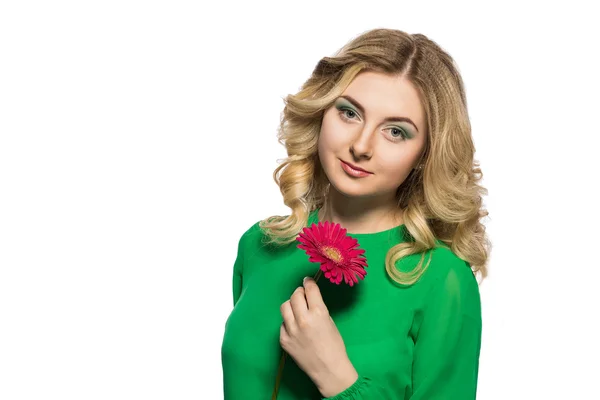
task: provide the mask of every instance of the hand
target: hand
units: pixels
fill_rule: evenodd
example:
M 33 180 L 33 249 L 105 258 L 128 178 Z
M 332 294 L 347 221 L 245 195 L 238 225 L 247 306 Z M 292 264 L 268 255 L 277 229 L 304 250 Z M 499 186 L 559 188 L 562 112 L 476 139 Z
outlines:
M 280 308 L 284 320 L 280 330 L 280 343 L 283 349 L 294 359 L 296 363 L 311 379 L 326 398 L 341 392 L 352 385 L 358 379 L 358 374 L 349 360 L 343 340 L 323 301 L 319 288 L 314 279 L 307 277 L 304 282 L 304 286 L 296 289 L 289 300 L 283 303 Z

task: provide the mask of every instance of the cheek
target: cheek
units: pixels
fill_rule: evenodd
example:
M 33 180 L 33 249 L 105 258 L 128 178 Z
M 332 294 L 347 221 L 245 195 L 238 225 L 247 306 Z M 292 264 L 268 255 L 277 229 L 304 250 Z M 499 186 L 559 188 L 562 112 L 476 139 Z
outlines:
M 329 147 L 327 143 L 327 138 L 325 130 L 323 126 L 318 138 L 317 147 L 318 156 L 320 161 L 321 166 L 322 166 L 326 172 L 328 169 L 328 164 L 329 164 L 328 160 L 330 156 L 330 152 Z
M 326 176 L 331 179 L 332 172 L 335 168 L 337 158 L 335 149 L 330 146 L 325 137 L 319 137 L 318 144 L 318 155 L 321 166 Z
M 411 171 L 412 159 L 406 155 L 398 154 L 389 154 L 380 158 L 379 170 L 383 172 L 387 181 L 389 182 L 391 186 L 399 186 L 406 178 Z
M 330 153 L 339 151 L 343 143 L 341 130 L 332 123 L 329 123 L 325 120 L 323 124 L 322 123 L 320 134 L 318 140 L 318 150 L 321 157 L 329 158 L 333 155 Z
M 327 151 L 328 146 L 327 146 L 326 142 L 326 138 L 323 133 L 323 131 L 322 130 L 318 138 L 318 140 L 317 147 L 319 156 L 323 161 L 323 158 Z

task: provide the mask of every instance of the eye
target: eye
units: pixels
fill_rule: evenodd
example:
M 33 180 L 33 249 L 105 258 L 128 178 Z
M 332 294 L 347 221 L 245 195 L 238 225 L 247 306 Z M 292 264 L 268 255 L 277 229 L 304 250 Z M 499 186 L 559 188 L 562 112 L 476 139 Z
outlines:
M 354 120 L 357 115 L 355 111 L 351 109 L 347 108 L 340 108 L 340 114 L 343 120 Z
M 395 127 L 392 127 L 388 129 L 390 131 L 390 135 L 394 141 L 402 141 L 407 139 L 410 138 L 410 135 L 406 133 L 407 132 L 403 129 Z

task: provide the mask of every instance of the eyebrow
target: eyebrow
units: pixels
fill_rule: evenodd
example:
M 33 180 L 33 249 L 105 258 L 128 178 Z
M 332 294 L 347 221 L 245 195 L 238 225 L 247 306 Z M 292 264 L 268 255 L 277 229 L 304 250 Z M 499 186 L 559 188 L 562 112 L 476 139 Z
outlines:
M 391 116 L 393 117 L 386 117 L 383 122 L 387 122 L 398 121 L 407 122 L 413 125 L 417 132 L 419 132 L 417 127 L 416 125 L 410 118 L 406 117 L 395 117 Z M 365 114 L 365 110 L 363 106 L 357 101 L 350 96 L 348 95 L 343 95 L 339 97 L 345 99 L 351 103 L 357 108 L 358 108 L 361 113 Z

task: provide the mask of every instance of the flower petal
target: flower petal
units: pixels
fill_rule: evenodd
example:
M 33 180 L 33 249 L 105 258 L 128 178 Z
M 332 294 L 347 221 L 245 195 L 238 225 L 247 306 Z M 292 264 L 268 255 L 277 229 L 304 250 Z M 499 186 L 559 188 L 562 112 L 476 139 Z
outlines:
M 309 261 L 320 264 L 320 270 L 324 272 L 325 278 L 338 285 L 343 281 L 352 286 L 357 283 L 366 276 L 367 261 L 365 255 L 365 250 L 358 247 L 358 240 L 348 235 L 346 229 L 339 224 L 328 221 L 314 223 L 309 227 L 304 227 L 297 237 L 297 248 L 304 250 L 309 257 Z

